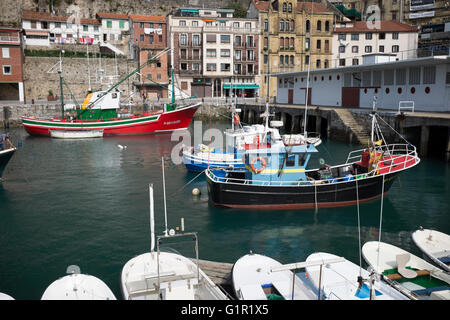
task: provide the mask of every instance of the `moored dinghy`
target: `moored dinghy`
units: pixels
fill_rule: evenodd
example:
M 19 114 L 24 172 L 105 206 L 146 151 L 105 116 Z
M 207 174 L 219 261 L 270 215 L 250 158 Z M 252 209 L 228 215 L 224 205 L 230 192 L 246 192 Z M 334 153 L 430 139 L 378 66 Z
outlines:
M 267 256 L 258 254 L 250 253 L 237 260 L 233 267 L 232 274 L 232 278 L 234 290 L 236 297 L 241 300 L 314 300 L 316 296 L 314 289 L 297 276 L 289 269 L 285 270 L 275 271 L 274 269 L 284 267 L 281 263 Z
M 4 150 L 0 150 L 0 182 L 3 173 L 8 163 L 12 157 L 13 155 L 17 150 L 15 147 L 13 148 L 6 149 Z
M 450 274 L 418 257 L 402 249 L 387 243 L 376 241 L 371 241 L 364 244 L 362 251 L 363 256 L 367 263 L 378 273 L 383 275 L 383 279 L 398 290 L 412 299 L 418 299 L 422 300 L 431 299 L 450 299 Z
M 323 262 L 323 264 L 307 266 L 306 269 L 308 276 L 319 291 L 319 299 L 332 300 L 409 300 L 407 297 L 377 278 L 375 274 L 371 274 L 366 270 L 360 267 L 352 262 L 345 259 L 329 253 L 318 252 L 308 256 L 306 262 L 310 263 L 317 262 Z
M 93 276 L 80 273 L 79 267 L 75 266 L 69 266 L 67 269 L 67 273 L 71 273 L 55 281 L 46 289 L 41 298 L 41 300 L 116 300 L 115 296 L 106 284 L 101 280 Z
M 50 130 L 50 135 L 52 138 L 67 139 L 80 139 L 95 138 L 99 138 L 103 137 L 103 132 L 105 131 L 101 129 L 99 130 L 91 130 L 88 129 L 84 130 Z
M 422 227 L 414 232 L 413 231 L 412 238 L 417 247 L 437 265 L 445 271 L 450 272 L 450 236 L 444 233 L 435 230 L 427 229 L 423 229 Z
M 129 300 L 226 300 L 227 297 L 198 266 L 198 241 L 197 234 L 192 232 L 184 233 L 184 222 L 182 221 L 181 233 L 176 234 L 173 229 L 168 231 L 166 225 L 165 235 L 157 237 L 157 249 L 155 252 L 153 201 L 153 185 L 149 185 L 150 201 L 151 250 L 152 251 L 137 256 L 128 261 L 124 266 L 121 273 L 121 288 L 124 299 Z M 172 238 L 183 237 L 183 236 L 195 239 L 196 263 L 178 253 L 161 251 L 160 244 L 162 240 Z

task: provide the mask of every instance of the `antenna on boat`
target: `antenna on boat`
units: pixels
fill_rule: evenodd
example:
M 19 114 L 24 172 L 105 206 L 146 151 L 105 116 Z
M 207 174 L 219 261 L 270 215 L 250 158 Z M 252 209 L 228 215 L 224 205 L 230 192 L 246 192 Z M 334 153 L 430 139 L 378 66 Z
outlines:
M 168 235 L 167 218 L 166 200 L 165 183 L 164 166 L 164 156 L 162 156 L 162 171 L 163 183 L 163 187 L 164 205 L 165 223 L 165 229 L 164 233 L 166 237 Z
M 153 189 L 153 184 L 149 184 L 149 189 L 150 209 L 150 221 L 151 241 L 151 249 L 150 247 L 151 252 L 154 252 L 155 245 L 155 241 L 154 222 L 154 208 Z

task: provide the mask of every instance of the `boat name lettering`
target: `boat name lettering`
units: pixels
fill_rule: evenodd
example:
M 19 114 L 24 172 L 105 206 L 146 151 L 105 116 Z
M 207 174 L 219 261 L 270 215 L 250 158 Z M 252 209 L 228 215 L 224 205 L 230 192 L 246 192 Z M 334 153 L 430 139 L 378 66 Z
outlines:
M 176 124 L 181 122 L 181 120 L 178 120 L 174 121 L 164 122 L 164 125 L 169 125 Z

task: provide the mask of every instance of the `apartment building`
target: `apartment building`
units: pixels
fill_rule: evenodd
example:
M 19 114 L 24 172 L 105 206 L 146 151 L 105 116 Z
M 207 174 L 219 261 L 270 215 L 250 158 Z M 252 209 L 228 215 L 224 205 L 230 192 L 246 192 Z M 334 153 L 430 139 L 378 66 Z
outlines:
M 130 32 L 131 36 L 130 45 L 130 52 L 131 56 L 139 61 L 139 65 L 143 64 L 163 50 L 167 47 L 167 27 L 166 18 L 162 16 L 150 16 L 129 14 L 130 24 Z M 157 62 L 150 63 L 139 71 L 139 80 L 132 83 L 139 89 L 141 97 L 156 99 L 160 97 L 164 98 L 168 97 L 169 75 L 168 63 L 169 59 L 168 54 L 164 54 L 159 57 Z
M 47 12 L 43 12 L 24 10 L 22 12 L 22 27 L 24 31 L 25 39 L 25 46 L 48 46 L 54 43 L 66 43 L 73 44 L 77 43 L 88 44 L 97 44 L 100 42 L 101 24 L 97 19 L 79 19 L 72 16 L 57 16 Z
M 0 27 L 0 65 L 1 69 L 0 74 L 0 100 L 11 100 L 25 102 L 25 95 L 23 73 L 23 61 L 22 36 L 21 29 L 16 28 Z
M 331 60 L 332 44 L 332 34 L 334 13 L 321 3 L 289 0 L 274 0 L 272 1 L 254 1 L 249 5 L 248 17 L 257 18 L 261 26 L 260 37 L 260 44 L 262 48 L 260 52 L 261 96 L 275 97 L 277 89 L 276 78 L 269 75 L 273 73 L 298 71 L 307 69 L 328 68 Z
M 127 14 L 120 14 L 100 12 L 96 14 L 96 18 L 101 22 L 101 35 L 100 40 L 102 44 L 107 45 L 111 45 L 119 49 L 124 55 L 128 55 L 129 50 L 130 28 L 130 22 L 129 18 Z M 114 50 L 113 48 L 110 49 Z
M 257 95 L 259 87 L 258 66 L 258 38 L 259 28 L 257 19 L 235 18 L 233 9 L 185 8 L 181 8 L 171 13 L 168 17 L 169 33 L 169 44 L 172 49 L 171 64 L 175 70 L 178 85 L 187 95 L 201 97 L 227 97 L 233 94 L 244 97 L 253 97 Z
M 357 21 L 355 22 L 344 22 L 338 23 L 335 27 L 333 35 L 333 58 L 332 67 L 338 67 L 362 64 L 362 60 L 364 55 L 383 54 L 389 56 L 391 61 L 409 59 L 417 57 L 418 39 L 418 28 L 395 21 L 378 21 L 379 24 L 373 24 L 369 21 Z

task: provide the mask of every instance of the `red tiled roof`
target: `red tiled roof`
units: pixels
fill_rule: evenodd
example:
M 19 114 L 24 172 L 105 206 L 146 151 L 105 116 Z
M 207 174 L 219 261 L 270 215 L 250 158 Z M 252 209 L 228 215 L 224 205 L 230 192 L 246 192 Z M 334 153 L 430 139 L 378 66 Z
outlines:
M 51 14 L 47 12 L 39 12 L 28 10 L 23 10 L 22 13 L 22 19 L 27 20 L 48 21 L 65 22 L 67 21 L 69 17 L 67 16 L 56 16 Z M 101 24 L 98 20 L 94 19 L 80 19 L 80 23 L 84 24 L 88 24 L 101 25 Z
M 370 32 L 374 33 L 383 32 L 418 32 L 418 28 L 396 21 L 386 20 L 382 20 L 384 21 L 380 21 L 380 28 L 370 28 L 371 22 L 364 21 L 360 21 L 354 22 L 353 27 L 343 27 L 335 29 L 335 33 L 345 33 L 366 32 Z
M 301 12 L 303 9 L 304 8 L 307 13 L 332 13 L 332 11 L 326 7 L 326 6 L 321 3 L 313 2 L 299 2 L 298 1 L 297 6 L 296 10 Z
M 132 19 L 130 20 L 141 22 L 165 22 L 165 17 L 163 16 L 151 16 L 141 15 L 131 14 L 128 16 Z
M 270 1 L 259 1 L 257 0 L 253 2 L 254 5 L 258 11 L 267 11 L 270 5 Z
M 111 13 L 99 12 L 98 11 L 97 16 L 101 18 L 119 19 L 128 19 L 128 15 L 126 14 L 119 14 Z

